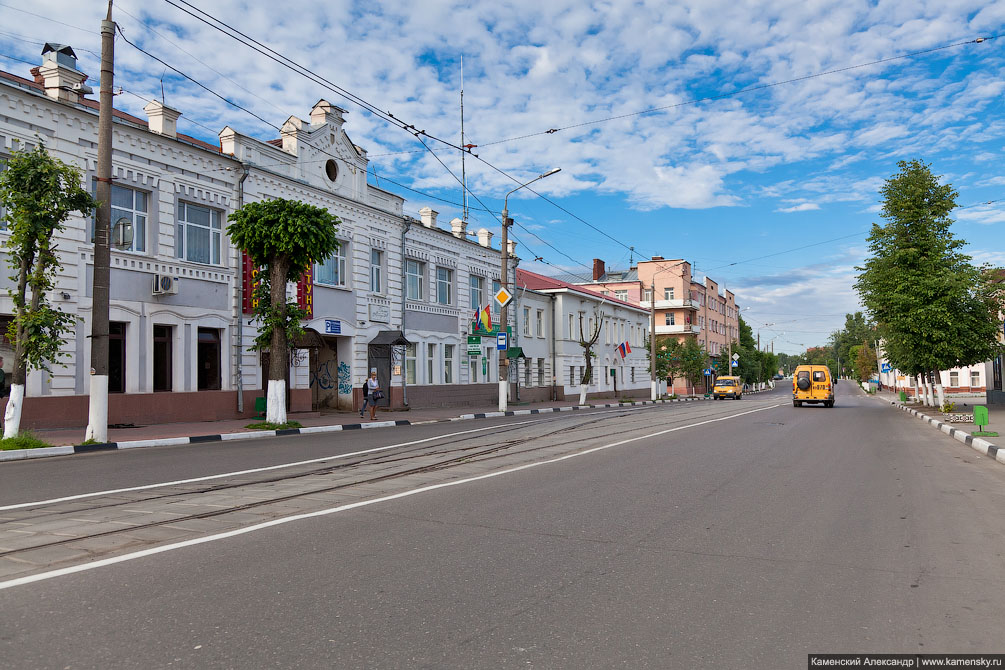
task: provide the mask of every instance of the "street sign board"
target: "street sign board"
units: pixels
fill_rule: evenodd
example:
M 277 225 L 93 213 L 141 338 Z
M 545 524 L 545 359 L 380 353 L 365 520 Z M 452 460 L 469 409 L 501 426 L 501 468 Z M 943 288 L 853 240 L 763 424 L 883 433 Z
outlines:
M 733 353 L 731 358 L 734 362 L 739 360 L 739 354 L 737 353 Z
M 468 336 L 467 340 L 468 348 L 468 355 L 473 356 L 478 356 L 482 354 L 481 347 L 481 336 Z
M 735 368 L 738 367 L 738 362 L 735 360 L 734 360 L 731 365 L 731 367 Z
M 325 319 L 325 334 L 341 334 L 341 324 L 340 320 Z
M 495 295 L 494 297 L 497 303 L 502 307 L 506 306 L 513 297 L 505 287 L 500 287 L 499 291 Z
M 705 369 L 702 371 L 704 376 L 711 376 L 713 373 L 713 371 L 710 367 L 709 369 Z
M 497 350 L 502 351 L 507 349 L 507 333 L 501 332 L 497 334 L 496 345 Z
M 891 365 L 888 363 L 883 363 L 881 366 L 881 372 L 887 373 L 891 372 Z

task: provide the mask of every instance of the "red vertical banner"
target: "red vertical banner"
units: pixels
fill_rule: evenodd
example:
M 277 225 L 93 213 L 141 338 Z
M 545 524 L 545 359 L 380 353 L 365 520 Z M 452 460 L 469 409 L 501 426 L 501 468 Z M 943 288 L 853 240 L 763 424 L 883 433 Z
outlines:
M 299 307 L 306 311 L 306 318 L 313 319 L 313 264 L 308 264 L 307 268 L 297 284 L 297 298 Z
M 260 268 L 255 267 L 253 263 L 246 253 L 242 251 L 242 265 L 243 287 L 242 309 L 243 313 L 248 314 L 254 313 L 256 302 L 253 297 L 255 288 L 257 284 L 257 278 Z

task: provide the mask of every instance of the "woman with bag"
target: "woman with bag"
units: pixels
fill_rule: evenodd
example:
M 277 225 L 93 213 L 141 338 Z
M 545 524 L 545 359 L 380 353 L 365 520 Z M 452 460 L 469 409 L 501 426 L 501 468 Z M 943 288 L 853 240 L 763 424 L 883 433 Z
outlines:
M 364 396 L 363 401 L 363 405 L 360 411 L 361 418 L 369 405 L 371 422 L 375 420 L 376 406 L 376 402 L 384 397 L 377 378 L 377 371 L 374 367 L 370 372 L 370 376 L 366 381 L 363 388 Z

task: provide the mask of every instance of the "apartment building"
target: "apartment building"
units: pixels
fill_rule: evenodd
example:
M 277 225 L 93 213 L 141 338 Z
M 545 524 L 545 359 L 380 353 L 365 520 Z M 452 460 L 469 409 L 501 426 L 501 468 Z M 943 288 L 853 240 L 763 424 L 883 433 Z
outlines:
M 604 261 L 594 258 L 592 282 L 576 284 L 637 305 L 653 313 L 656 336 L 673 336 L 682 342 L 690 336 L 698 340 L 713 359 L 729 352 L 730 344 L 739 338 L 739 313 L 734 294 L 709 277 L 699 279 L 693 276 L 691 264 L 683 259 L 669 259 L 654 255 L 650 260 L 641 261 L 626 271 L 607 271 Z M 684 392 L 683 381 L 677 390 Z

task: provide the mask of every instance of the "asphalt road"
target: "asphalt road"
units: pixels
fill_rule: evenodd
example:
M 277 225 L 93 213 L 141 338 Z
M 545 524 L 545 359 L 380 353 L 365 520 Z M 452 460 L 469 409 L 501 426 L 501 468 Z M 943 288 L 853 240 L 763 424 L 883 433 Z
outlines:
M 0 590 L 0 667 L 30 668 L 804 668 L 808 652 L 1000 653 L 1005 594 L 1001 578 L 1005 468 L 907 415 L 840 384 L 836 408 L 793 407 L 784 391 L 729 401 L 596 414 L 591 422 L 579 413 L 521 426 L 508 434 L 523 440 L 538 430 L 568 452 L 560 461 L 552 451 L 534 463 L 458 472 L 448 485 L 89 570 Z M 38 481 L 47 472 L 70 487 L 74 467 L 88 472 L 72 483 L 74 490 L 227 468 L 235 457 L 280 462 L 259 443 L 198 452 L 175 448 L 40 462 L 16 473 L 35 482 L 3 497 L 8 503 L 60 489 Z M 458 431 L 454 424 L 357 433 L 368 445 Z M 275 443 L 295 457 L 344 447 L 315 444 L 305 437 Z M 464 424 L 503 427 L 525 417 Z

